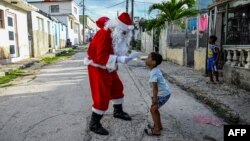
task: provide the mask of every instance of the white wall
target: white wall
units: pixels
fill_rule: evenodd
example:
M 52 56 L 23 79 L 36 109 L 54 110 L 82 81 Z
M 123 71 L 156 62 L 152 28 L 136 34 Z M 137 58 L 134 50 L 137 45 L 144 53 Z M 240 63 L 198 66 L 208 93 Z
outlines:
M 69 26 L 68 23 L 69 25 L 68 20 L 69 20 L 68 16 L 53 16 L 60 21 L 68 26 Z
M 4 12 L 4 18 L 5 28 L 0 28 L 0 47 L 4 47 L 7 48 L 8 46 L 8 39 L 9 35 L 8 37 L 8 31 L 6 29 L 7 18 L 6 15 L 6 9 L 8 9 L 8 7 L 2 6 L 4 5 L 0 5 L 0 10 L 3 10 Z M 1 1 L 0 3 L 1 4 Z
M 95 30 L 97 30 L 97 27 L 95 21 L 92 21 L 88 16 L 87 18 L 87 24 L 86 25 L 92 29 Z
M 146 32 L 142 32 L 141 37 L 141 48 L 143 52 L 148 53 L 149 53 L 153 51 L 153 31 L 151 31 L 151 34 L 149 34 Z
M 79 8 L 75 2 L 73 1 L 67 1 L 63 2 L 45 2 L 33 3 L 29 3 L 37 7 L 43 11 L 54 16 L 56 15 L 69 14 L 73 14 L 78 21 L 79 19 Z M 51 13 L 50 7 L 52 6 L 50 5 L 59 5 L 59 12 L 57 13 Z M 74 7 L 78 8 L 77 9 L 77 13 L 74 12 Z
M 64 24 L 59 23 L 60 25 L 60 29 L 64 28 L 63 29 L 63 30 L 60 31 L 60 39 L 66 40 L 67 39 L 66 36 L 67 30 L 67 26 L 63 25 Z
M 48 27 L 47 23 L 49 20 L 51 26 L 51 20 L 48 18 L 44 16 L 39 13 L 35 12 L 32 12 L 32 26 L 33 30 L 38 30 L 38 22 L 37 18 L 39 18 L 43 19 L 44 25 L 44 30 L 43 31 L 47 33 L 48 33 Z M 50 28 L 51 30 L 51 27 Z
M 3 4 L 0 0 L 0 9 L 4 11 L 5 24 L 5 28 L 4 29 L 0 29 L 0 47 L 2 47 L 9 51 L 9 37 L 7 27 L 7 13 L 11 13 L 16 15 L 16 20 L 17 26 L 16 24 L 17 30 L 17 38 L 19 50 L 19 54 L 20 56 L 12 59 L 13 62 L 18 61 L 22 59 L 30 57 L 29 56 L 29 46 L 28 33 L 27 16 L 27 12 L 19 9 L 19 8 L 11 6 L 10 4 L 4 3 Z
M 76 1 L 72 1 L 72 12 L 74 16 L 75 16 L 78 21 L 79 21 L 79 16 L 80 10 L 79 6 L 74 2 Z M 74 6 L 77 10 L 77 13 L 75 13 Z

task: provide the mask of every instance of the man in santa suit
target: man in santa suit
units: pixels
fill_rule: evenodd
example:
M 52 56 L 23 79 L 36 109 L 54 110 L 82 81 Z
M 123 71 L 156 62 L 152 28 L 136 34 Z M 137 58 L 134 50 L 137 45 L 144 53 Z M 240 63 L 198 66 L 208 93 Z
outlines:
M 130 121 L 131 117 L 123 111 L 123 107 L 122 106 L 124 97 L 123 90 L 123 85 L 116 71 L 118 67 L 117 63 L 121 63 L 125 64 L 131 60 L 139 55 L 138 52 L 132 51 L 131 55 L 127 55 L 128 48 L 128 44 L 131 38 L 131 31 L 133 30 L 132 21 L 128 14 L 124 12 L 116 18 L 112 20 L 106 17 L 102 17 L 97 20 L 96 25 L 101 28 L 95 35 L 92 41 L 89 46 L 87 53 L 88 55 L 88 60 L 84 62 L 88 65 L 88 71 L 91 90 L 93 102 L 92 109 L 92 114 L 90 124 L 89 126 L 90 130 L 98 134 L 104 135 L 108 135 L 110 133 L 101 125 L 100 121 L 103 116 L 104 112 L 108 109 L 109 101 L 112 101 L 114 109 L 113 116 L 123 120 Z

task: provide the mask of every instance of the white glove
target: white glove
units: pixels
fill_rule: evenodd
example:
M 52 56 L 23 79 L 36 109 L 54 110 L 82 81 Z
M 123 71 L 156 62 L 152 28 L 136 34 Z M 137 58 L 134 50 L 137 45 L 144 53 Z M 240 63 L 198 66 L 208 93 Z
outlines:
M 129 56 L 131 58 L 135 58 L 139 56 L 140 54 L 140 53 L 134 50 L 133 49 Z
M 133 58 L 126 56 L 118 56 L 117 58 L 117 62 L 120 63 L 126 64 L 127 63 L 133 59 Z

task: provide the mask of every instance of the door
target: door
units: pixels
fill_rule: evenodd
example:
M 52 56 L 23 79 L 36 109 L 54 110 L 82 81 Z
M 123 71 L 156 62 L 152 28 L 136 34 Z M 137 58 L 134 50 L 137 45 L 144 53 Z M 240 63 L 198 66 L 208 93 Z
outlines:
M 13 59 L 14 58 L 19 56 L 19 53 L 17 41 L 17 35 L 16 20 L 16 15 L 11 13 L 7 13 L 7 19 L 8 17 L 7 23 L 7 27 L 9 39 L 9 47 L 10 55 Z
M 48 33 L 48 44 L 49 48 L 52 48 L 51 43 L 51 35 L 50 37 L 51 33 L 50 28 L 50 23 L 51 22 L 47 21 Z

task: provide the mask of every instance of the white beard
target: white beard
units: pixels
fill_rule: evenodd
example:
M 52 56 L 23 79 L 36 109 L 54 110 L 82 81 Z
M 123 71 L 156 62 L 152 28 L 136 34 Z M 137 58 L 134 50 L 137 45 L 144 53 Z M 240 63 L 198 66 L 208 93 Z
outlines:
M 122 56 L 126 55 L 128 51 L 128 46 L 131 40 L 131 35 L 132 37 L 131 31 L 128 31 L 126 35 L 123 35 L 122 32 L 124 31 L 119 28 L 113 28 L 112 32 L 112 36 L 111 34 L 113 40 L 112 41 L 113 46 L 115 55 Z

